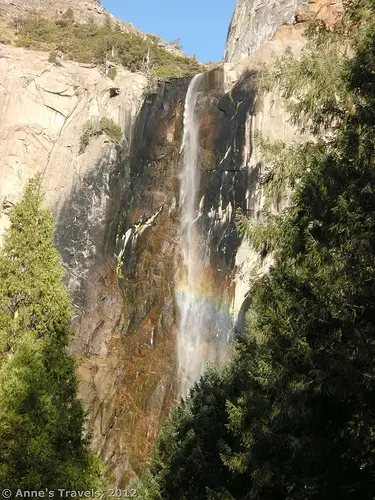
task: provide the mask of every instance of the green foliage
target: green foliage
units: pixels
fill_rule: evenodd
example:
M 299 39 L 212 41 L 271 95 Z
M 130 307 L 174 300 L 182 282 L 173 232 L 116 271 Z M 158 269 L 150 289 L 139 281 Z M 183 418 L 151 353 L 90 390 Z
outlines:
M 143 500 L 164 500 L 160 495 L 160 489 L 156 478 L 152 475 L 150 471 L 146 469 L 142 474 L 141 478 L 135 478 L 131 480 L 128 486 L 128 490 L 136 489 L 137 493 L 137 496 Z
M 182 50 L 182 46 L 180 38 L 177 38 L 169 42 L 169 44 L 178 50 Z
M 280 59 L 278 69 L 274 75 L 274 82 L 279 81 L 281 94 L 285 99 L 286 107 L 292 118 L 293 123 L 316 132 L 321 128 L 327 129 L 332 127 L 336 120 L 340 118 L 345 109 L 347 96 L 346 87 L 338 88 L 336 86 L 338 80 L 342 78 L 345 71 L 345 64 L 343 59 L 335 46 L 327 45 L 318 49 L 314 43 L 310 42 L 305 50 L 302 59 L 295 61 L 292 54 L 288 53 Z M 305 81 L 310 82 L 307 91 Z
M 57 63 L 58 53 L 55 51 L 51 51 L 49 55 L 48 62 L 55 64 Z
M 82 133 L 80 139 L 80 153 L 83 153 L 86 149 L 90 142 L 91 138 L 98 136 L 102 134 L 106 134 L 115 144 L 119 144 L 122 139 L 122 132 L 121 127 L 114 122 L 111 118 L 103 117 L 99 120 L 93 119 L 89 120 L 84 124 Z
M 117 71 L 116 67 L 112 66 L 108 71 L 108 77 L 113 80 L 115 80 L 115 79 L 117 75 Z
M 87 147 L 90 143 L 91 138 L 101 134 L 101 130 L 96 121 L 92 119 L 93 120 L 88 120 L 83 126 L 82 133 L 79 142 L 79 152 L 82 153 L 86 150 Z
M 220 457 L 230 442 L 230 434 L 226 426 L 228 422 L 225 406 L 225 402 L 232 391 L 231 387 L 214 372 L 208 372 L 202 381 L 192 389 L 189 400 L 180 403 L 179 407 L 174 411 L 170 420 L 166 422 L 160 437 L 153 461 L 152 472 L 157 477 L 160 497 L 164 500 L 186 499 L 191 498 L 198 500 L 207 498 L 207 490 L 219 493 L 222 488 L 230 479 L 230 472 L 224 465 Z M 236 484 L 232 487 L 236 493 Z M 160 498 L 156 495 L 150 498 Z
M 121 127 L 114 122 L 111 118 L 104 117 L 100 119 L 100 126 L 103 133 L 105 134 L 116 144 L 120 143 L 122 139 L 122 132 Z
M 19 47 L 23 47 L 29 49 L 37 49 L 38 47 L 38 43 L 29 36 L 29 34 L 25 34 L 27 35 L 18 38 L 16 42 L 16 45 Z
M 23 201 L 15 206 L 10 216 L 11 228 L 4 238 L 3 248 L 0 257 L 0 291 L 1 303 L 0 326 L 0 356 L 10 352 L 17 341 L 21 332 L 33 331 L 40 337 L 55 335 L 57 341 L 67 342 L 71 315 L 70 296 L 62 285 L 63 269 L 60 264 L 60 256 L 51 243 L 51 238 L 54 228 L 52 218 L 48 210 L 42 208 L 42 196 L 39 191 L 40 182 L 38 178 L 31 181 L 26 187 Z
M 90 142 L 91 138 L 101 134 L 101 130 L 98 122 L 92 119 L 86 122 L 83 127 L 82 133 L 80 139 L 80 148 L 79 152 L 82 153 L 85 151 Z
M 62 283 L 64 271 L 60 263 L 59 255 L 53 245 L 53 223 L 51 214 L 42 205 L 43 199 L 40 186 L 40 177 L 28 182 L 23 200 L 15 206 L 11 214 L 11 227 L 6 235 L 0 257 L 0 439 L 0 488 L 41 490 L 45 488 L 54 489 L 64 487 L 76 490 L 102 486 L 102 473 L 100 463 L 89 451 L 88 442 L 83 436 L 84 413 L 81 402 L 77 398 L 78 382 L 75 373 L 76 363 L 67 350 L 70 337 L 70 325 L 71 313 L 70 298 Z
M 149 50 L 150 54 L 149 66 L 158 77 L 176 77 L 189 76 L 201 71 L 201 66 L 195 59 L 177 55 L 158 46 L 158 40 L 151 37 L 143 38 L 133 34 L 122 32 L 118 25 L 113 25 L 109 19 L 101 26 L 97 25 L 92 22 L 85 24 L 81 24 L 74 21 L 72 12 L 68 10 L 63 17 L 57 20 L 49 20 L 34 16 L 24 19 L 17 19 L 14 24 L 18 38 L 16 45 L 37 50 L 58 51 L 64 54 L 67 59 L 73 59 L 82 63 L 104 64 L 106 60 L 120 64 L 131 71 L 147 71 L 146 59 Z
M 272 221 L 274 233 L 269 227 L 246 233 L 258 240 L 271 241 L 276 264 L 252 291 L 252 306 L 248 320 L 248 336 L 258 340 L 250 361 L 248 350 L 238 349 L 233 366 L 248 362 L 246 387 L 236 403 L 228 406 L 231 428 L 243 441 L 224 460 L 233 470 L 252 475 L 253 482 L 249 498 L 373 498 L 375 487 L 373 478 L 375 414 L 371 409 L 374 404 L 374 319 L 373 314 L 374 272 L 373 255 L 375 240 L 374 156 L 375 136 L 372 123 L 375 115 L 374 90 L 368 84 L 371 78 L 362 62 L 364 57 L 373 71 L 375 58 L 374 47 L 375 33 L 374 8 L 370 2 L 362 1 L 348 15 L 371 12 L 359 37 L 356 29 L 350 39 L 353 58 L 345 57 L 333 34 L 321 28 L 314 33 L 304 57 L 291 70 L 282 59 L 277 74 L 284 95 L 294 123 L 305 125 L 318 136 L 315 141 L 283 151 L 286 156 L 284 167 L 292 166 L 287 177 L 294 187 L 290 207 Z M 281 173 L 269 176 L 266 183 L 279 182 Z M 329 126 L 329 134 L 323 137 L 318 134 Z M 319 79 L 324 82 L 320 95 L 317 89 Z M 275 156 L 275 166 L 280 160 L 280 150 Z M 347 32 L 340 44 L 350 40 Z M 342 36 L 344 29 L 341 25 L 337 32 Z M 321 60 L 312 57 L 314 50 Z M 332 66 L 337 57 L 341 61 Z
M 279 214 L 269 213 L 264 223 L 250 226 L 242 216 L 238 226 L 259 251 L 265 245 L 274 254 L 270 271 L 252 286 L 246 330 L 237 340 L 229 366 L 216 383 L 222 390 L 205 388 L 212 375 L 205 375 L 187 401 L 182 404 L 166 427 L 158 445 L 153 472 L 163 498 L 213 498 L 306 500 L 311 499 L 373 499 L 375 495 L 375 314 L 375 85 L 375 5 L 372 0 L 359 0 L 348 6 L 344 20 L 332 31 L 321 25 L 312 26 L 309 33 L 310 41 L 300 61 L 291 60 L 289 54 L 280 61 L 275 77 L 295 124 L 308 129 L 315 137 L 311 142 L 286 148 L 281 144 L 263 143 L 263 150 L 273 159 L 262 182 L 270 198 L 280 191 L 289 190 L 289 206 Z M 192 484 L 198 484 L 198 495 L 192 493 Z

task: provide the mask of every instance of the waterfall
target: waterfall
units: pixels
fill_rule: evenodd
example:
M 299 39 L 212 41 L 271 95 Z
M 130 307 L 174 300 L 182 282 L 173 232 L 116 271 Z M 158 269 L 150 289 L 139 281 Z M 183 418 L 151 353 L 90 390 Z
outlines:
M 227 336 L 229 329 L 228 315 L 222 314 L 221 305 L 213 299 L 215 293 L 212 287 L 212 270 L 210 269 L 208 241 L 207 235 L 202 234 L 198 195 L 200 178 L 199 159 L 199 111 L 196 106 L 199 95 L 204 89 L 204 74 L 194 76 L 189 86 L 186 97 L 184 115 L 184 131 L 181 149 L 183 156 L 180 193 L 180 220 L 181 248 L 183 259 L 183 268 L 176 294 L 180 317 L 177 341 L 177 356 L 179 371 L 179 392 L 182 397 L 186 398 L 193 383 L 199 379 L 203 372 L 206 364 L 211 361 L 217 363 L 223 350 L 221 346 L 223 336 Z
M 199 232 L 197 225 L 197 193 L 199 186 L 199 175 L 197 162 L 198 158 L 199 138 L 199 122 L 196 110 L 197 98 L 204 78 L 203 74 L 198 74 L 192 80 L 187 91 L 184 114 L 184 131 L 181 149 L 183 156 L 180 191 L 180 208 L 181 246 L 184 262 L 184 268 L 183 287 L 178 295 L 178 303 L 180 314 L 180 321 L 177 342 L 177 353 L 179 373 L 180 396 L 186 397 L 192 384 L 202 373 L 204 361 L 202 350 L 202 336 L 204 325 L 204 313 L 199 295 L 202 264 L 200 251 Z

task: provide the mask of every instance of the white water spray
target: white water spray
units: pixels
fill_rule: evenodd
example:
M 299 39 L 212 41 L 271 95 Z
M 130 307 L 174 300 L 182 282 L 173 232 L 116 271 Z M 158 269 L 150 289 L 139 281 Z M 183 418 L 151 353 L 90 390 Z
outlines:
M 183 153 L 183 166 L 181 178 L 180 197 L 181 221 L 181 247 L 184 259 L 185 273 L 183 287 L 178 296 L 178 304 L 180 312 L 180 324 L 177 345 L 179 369 L 180 395 L 185 398 L 193 382 L 201 375 L 203 367 L 202 350 L 202 339 L 201 335 L 204 324 L 197 295 L 200 287 L 200 271 L 202 266 L 199 249 L 199 236 L 196 223 L 197 213 L 196 207 L 197 203 L 196 199 L 199 182 L 197 165 L 199 141 L 199 124 L 196 111 L 197 97 L 204 77 L 200 74 L 194 77 L 189 86 L 186 97 L 184 115 L 184 131 L 181 149 Z
M 200 235 L 200 216 L 197 197 L 199 190 L 199 167 L 198 163 L 199 145 L 199 112 L 196 107 L 199 94 L 203 91 L 204 75 L 200 74 L 192 79 L 186 96 L 184 116 L 184 131 L 181 149 L 183 156 L 183 161 L 181 177 L 180 200 L 181 219 L 180 223 L 181 235 L 181 247 L 184 263 L 183 275 L 178 286 L 177 300 L 180 314 L 180 321 L 177 342 L 177 352 L 179 371 L 179 395 L 185 398 L 194 382 L 200 378 L 207 362 L 213 361 L 220 344 L 222 332 L 230 328 L 228 318 L 223 319 L 223 315 L 218 305 L 214 303 L 210 294 L 211 281 L 210 276 L 208 244 L 207 235 Z

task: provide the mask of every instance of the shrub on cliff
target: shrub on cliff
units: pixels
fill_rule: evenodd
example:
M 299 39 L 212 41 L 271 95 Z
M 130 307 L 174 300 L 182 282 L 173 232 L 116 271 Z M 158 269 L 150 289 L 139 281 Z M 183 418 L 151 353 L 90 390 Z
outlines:
M 62 283 L 64 270 L 60 262 L 60 257 L 53 245 L 53 234 L 54 228 L 51 214 L 42 205 L 40 178 L 35 178 L 27 184 L 23 200 L 15 205 L 10 217 L 12 224 L 4 239 L 4 244 L 0 254 L 0 472 L 0 488 L 37 490 L 62 488 L 71 489 L 88 489 L 101 486 L 99 462 L 89 450 L 89 443 L 83 436 L 84 413 L 81 402 L 77 398 L 76 363 L 67 350 L 70 339 L 71 300 Z
M 158 45 L 158 40 L 150 36 L 145 38 L 132 34 L 122 32 L 118 25 L 113 25 L 108 19 L 101 27 L 93 22 L 82 24 L 75 22 L 71 15 L 67 15 L 58 20 L 48 20 L 32 14 L 29 18 L 16 20 L 14 24 L 17 36 L 17 45 L 38 50 L 53 51 L 58 51 L 64 54 L 67 59 L 72 59 L 82 63 L 91 63 L 102 65 L 108 60 L 120 64 L 131 71 L 144 71 L 148 73 L 151 69 L 158 77 L 179 77 L 192 75 L 201 71 L 202 66 L 193 58 L 177 55 L 164 49 Z
M 115 144 L 117 144 L 121 142 L 123 136 L 122 131 L 120 126 L 115 123 L 113 119 L 105 117 L 100 118 L 100 125 L 102 132 L 108 136 Z
M 111 67 L 108 71 L 108 78 L 109 78 L 113 80 L 115 80 L 115 79 L 117 75 L 117 71 L 116 67 Z
M 93 137 L 105 134 L 116 144 L 118 144 L 122 141 L 123 134 L 120 126 L 115 123 L 113 119 L 105 117 L 103 117 L 98 120 L 93 119 L 89 120 L 84 124 L 82 132 L 80 139 L 80 148 L 79 152 L 82 153 L 85 151 L 90 142 Z
M 288 148 L 280 144 L 273 145 L 273 162 L 264 179 L 268 187 L 276 182 L 276 190 L 284 184 L 291 191 L 289 207 L 277 216 L 271 210 L 266 224 L 251 225 L 242 216 L 238 225 L 256 248 L 273 252 L 274 262 L 269 272 L 254 285 L 251 291 L 252 304 L 248 313 L 246 331 L 236 344 L 234 355 L 222 378 L 228 385 L 226 396 L 211 406 L 215 419 L 193 405 L 195 392 L 183 406 L 160 439 L 153 466 L 162 498 L 190 498 L 192 489 L 185 479 L 190 478 L 200 493 L 193 498 L 224 499 L 373 499 L 375 495 L 375 260 L 375 5 L 372 0 L 359 0 L 350 4 L 343 22 L 332 29 L 316 24 L 310 28 L 310 41 L 299 62 L 288 55 L 280 61 L 275 78 L 295 124 L 310 131 L 316 137 L 308 143 Z M 213 441 L 200 441 L 197 456 L 188 445 L 196 441 L 196 428 L 204 428 L 222 448 L 215 451 Z M 219 455 L 231 476 L 220 473 L 215 481 L 206 475 L 212 463 Z M 212 391 L 205 390 L 207 374 L 197 386 L 204 403 L 208 402 Z M 282 179 L 275 166 L 284 168 Z M 191 473 L 192 459 L 196 470 Z

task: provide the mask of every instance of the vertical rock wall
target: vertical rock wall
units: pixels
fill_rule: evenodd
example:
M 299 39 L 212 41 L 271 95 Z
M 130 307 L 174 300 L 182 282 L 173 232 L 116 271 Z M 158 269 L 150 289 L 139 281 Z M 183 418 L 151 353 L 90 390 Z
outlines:
M 129 477 L 149 463 L 151 450 L 163 421 L 176 401 L 177 376 L 176 363 L 176 337 L 179 321 L 175 297 L 182 260 L 180 249 L 179 201 L 184 101 L 189 82 L 186 78 L 160 83 L 156 91 L 146 98 L 135 122 L 129 154 L 121 157 L 110 177 L 106 174 L 111 163 L 109 156 L 99 168 L 102 189 L 89 182 L 92 198 L 99 199 L 102 192 L 108 208 L 104 226 L 107 230 L 93 237 L 93 247 L 106 258 L 89 268 L 93 271 L 87 277 L 84 310 L 91 313 L 80 315 L 75 342 L 77 353 L 82 352 L 82 346 L 89 346 L 80 370 L 84 381 L 82 393 L 89 412 L 89 428 L 93 432 L 95 448 L 100 451 L 109 468 L 113 482 L 120 486 L 125 485 Z M 264 260 L 243 241 L 236 228 L 236 213 L 239 208 L 251 218 L 263 217 L 263 201 L 260 180 L 264 167 L 261 154 L 256 145 L 255 132 L 259 132 L 272 140 L 301 141 L 301 134 L 290 125 L 280 97 L 275 90 L 263 96 L 257 89 L 257 75 L 291 44 L 296 55 L 305 44 L 303 23 L 278 28 L 272 41 L 264 44 L 250 57 L 236 64 L 227 64 L 205 75 L 204 89 L 197 102 L 200 135 L 199 156 L 200 184 L 198 196 L 199 203 L 197 223 L 208 247 L 206 280 L 208 297 L 212 300 L 217 321 L 212 344 L 225 345 L 233 331 L 229 328 L 228 316 L 239 330 L 244 326 L 244 315 L 251 300 L 250 274 L 266 272 L 271 259 Z M 85 186 L 81 192 L 85 197 L 89 189 Z M 67 240 L 78 240 L 73 234 Z M 99 235 L 103 235 L 103 248 Z
M 176 316 L 173 290 L 178 254 L 178 227 L 179 153 L 182 122 L 183 104 L 188 82 L 184 79 L 161 83 L 155 93 L 147 97 L 136 120 L 130 154 L 120 165 L 127 181 L 121 196 L 115 251 L 116 279 L 121 291 L 122 308 L 121 317 L 113 333 L 109 356 L 115 369 L 109 380 L 105 373 L 108 368 L 108 357 L 103 366 L 103 379 L 97 382 L 108 387 L 108 393 L 104 400 L 99 398 L 92 391 L 92 400 L 89 404 L 90 421 L 89 428 L 94 429 L 95 447 L 100 449 L 117 485 L 124 486 L 131 475 L 138 473 L 149 463 L 151 450 L 162 423 L 168 415 L 176 397 Z M 88 370 L 94 383 L 97 376 L 88 364 L 84 376 L 87 395 L 90 390 Z
M 85 392 L 89 394 L 91 370 L 93 384 L 107 387 L 108 392 L 100 407 L 97 392 L 92 391 L 92 401 L 89 405 L 90 428 L 94 430 L 95 444 L 110 467 L 117 484 L 124 485 L 131 474 L 138 473 L 149 463 L 151 450 L 161 425 L 176 401 L 177 380 L 176 361 L 176 337 L 179 319 L 176 304 L 176 292 L 182 261 L 180 250 L 179 198 L 182 158 L 180 153 L 183 125 L 184 102 L 189 80 L 181 79 L 161 83 L 155 93 L 147 97 L 136 121 L 130 154 L 123 164 L 126 180 L 120 211 L 116 246 L 117 274 L 123 302 L 122 311 L 102 373 L 109 369 L 108 364 L 113 362 L 117 376 L 100 380 L 88 363 L 84 368 Z M 200 137 L 199 160 L 200 177 L 198 221 L 200 233 L 205 235 L 209 252 L 206 270 L 207 295 L 213 305 L 212 310 L 216 317 L 216 325 L 212 344 L 227 344 L 231 333 L 230 321 L 236 294 L 236 258 L 242 242 L 235 225 L 236 210 L 240 208 L 246 213 L 255 213 L 260 165 L 250 163 L 253 131 L 252 124 L 257 111 L 257 94 L 254 79 L 256 75 L 253 71 L 245 72 L 228 94 L 226 70 L 218 69 L 205 75 L 204 91 L 198 103 Z
M 116 242 L 117 273 L 123 302 L 121 320 L 116 327 L 115 342 L 105 362 L 116 352 L 118 379 L 105 382 L 109 392 L 100 409 L 101 417 L 97 416 L 98 400 L 93 400 L 90 407 L 90 428 L 94 428 L 95 446 L 101 450 L 119 485 L 124 485 L 131 474 L 137 473 L 149 463 L 151 450 L 161 425 L 176 401 L 177 380 L 176 359 L 176 338 L 179 320 L 176 304 L 176 293 L 182 262 L 180 245 L 179 202 L 184 101 L 189 79 L 161 82 L 156 92 L 147 97 L 137 118 L 129 157 L 123 163 L 126 181 L 122 198 Z M 268 264 L 244 244 L 236 228 L 236 213 L 238 209 L 254 218 L 261 217 L 261 196 L 259 185 L 262 164 L 254 145 L 254 130 L 279 127 L 277 137 L 284 137 L 279 125 L 285 118 L 280 101 L 275 95 L 269 96 L 265 102 L 260 100 L 256 85 L 258 66 L 249 64 L 248 69 L 220 68 L 205 74 L 204 87 L 197 104 L 199 119 L 199 159 L 200 185 L 198 195 L 197 223 L 208 250 L 205 273 L 207 300 L 212 301 L 215 328 L 208 348 L 223 352 L 234 331 L 233 326 L 242 327 L 241 319 L 246 308 L 246 294 L 249 288 L 249 268 L 266 268 Z M 262 114 L 273 115 L 264 119 Z M 86 372 L 84 380 L 90 379 Z M 100 439 L 99 422 L 102 435 Z
M 232 63 L 243 60 L 251 55 L 259 48 L 273 38 L 279 27 L 286 25 L 293 26 L 313 18 L 321 19 L 329 24 L 334 23 L 343 11 L 343 0 L 237 0 L 234 13 L 229 27 L 227 41 L 223 61 Z
M 230 24 L 224 58 L 224 62 L 232 62 L 243 59 L 249 56 L 265 42 L 269 41 L 275 33 L 278 27 L 284 24 L 294 24 L 298 5 L 307 4 L 307 0 L 237 0 L 234 13 Z

